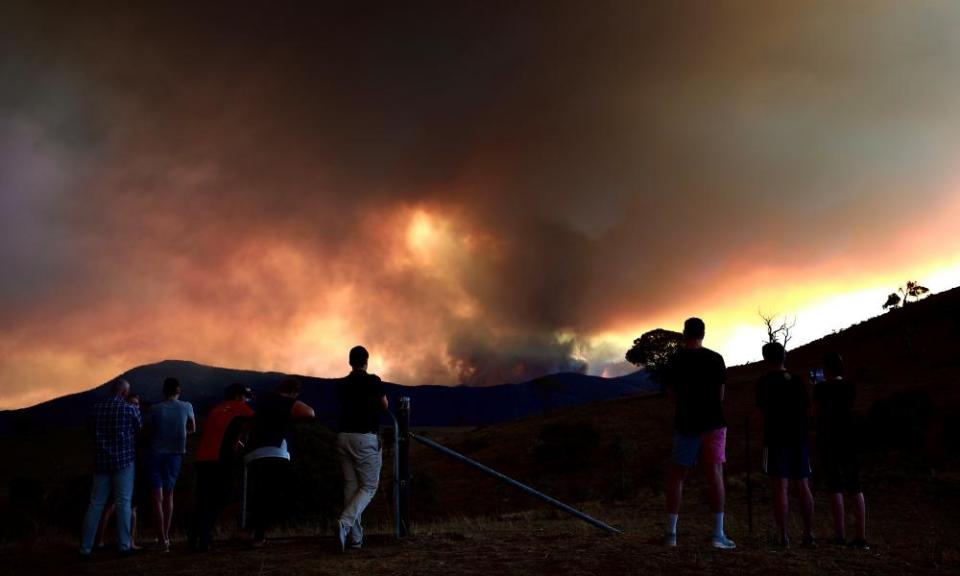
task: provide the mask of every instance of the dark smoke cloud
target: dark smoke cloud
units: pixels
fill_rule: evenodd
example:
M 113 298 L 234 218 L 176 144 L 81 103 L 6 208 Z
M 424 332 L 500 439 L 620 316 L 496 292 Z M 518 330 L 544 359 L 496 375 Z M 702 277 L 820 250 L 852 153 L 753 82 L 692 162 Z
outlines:
M 297 4 L 122 7 L 82 3 L 72 6 L 25 3 L 0 8 L 0 257 L 1 387 L 8 398 L 37 387 L 16 365 L 70 356 L 70 369 L 180 355 L 198 360 L 285 369 L 326 369 L 302 360 L 312 344 L 318 357 L 338 354 L 321 333 L 366 340 L 383 353 L 391 378 L 418 383 L 496 383 L 561 370 L 585 370 L 582 338 L 613 327 L 635 325 L 666 307 L 716 291 L 759 262 L 802 269 L 843 249 L 854 259 L 875 261 L 886 242 L 943 200 L 958 148 L 960 78 L 954 72 L 960 9 L 952 5 L 642 6 L 638 3 L 451 3 L 368 6 Z M 446 256 L 423 266 L 394 261 L 410 216 L 420 210 L 450 224 Z M 314 330 L 318 335 L 295 354 L 283 343 Z M 319 322 L 338 312 L 341 324 Z

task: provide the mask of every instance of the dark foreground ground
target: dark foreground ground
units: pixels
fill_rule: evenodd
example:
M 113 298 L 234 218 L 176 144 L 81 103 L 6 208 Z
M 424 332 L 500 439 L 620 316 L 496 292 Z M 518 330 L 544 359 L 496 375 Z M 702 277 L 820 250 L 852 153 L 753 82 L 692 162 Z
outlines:
M 940 478 L 892 483 L 869 494 L 871 551 L 854 551 L 824 545 L 817 550 L 772 548 L 766 541 L 771 522 L 765 505 L 757 507 L 753 534 L 748 533 L 744 502 L 733 497 L 728 505 L 728 532 L 739 543 L 736 551 L 715 551 L 707 547 L 709 516 L 696 489 L 690 490 L 680 526 L 681 546 L 674 550 L 660 546 L 661 525 L 660 501 L 652 497 L 618 505 L 589 506 L 585 509 L 626 530 L 623 535 L 610 536 L 586 525 L 539 510 L 491 519 L 463 519 L 419 526 L 415 536 L 399 542 L 383 534 L 371 535 L 365 550 L 336 554 L 331 537 L 291 535 L 272 540 L 261 550 L 247 550 L 236 541 L 221 541 L 216 550 L 203 554 L 189 553 L 181 543 L 171 553 L 148 552 L 132 558 L 119 558 L 109 551 L 83 563 L 76 558 L 74 543 L 63 537 L 7 544 L 0 547 L 0 574 L 36 576 L 44 574 L 242 575 L 247 574 L 437 575 L 612 574 L 771 574 L 775 573 L 868 575 L 885 574 L 960 574 L 960 493 L 955 480 Z M 821 536 L 828 536 L 829 519 L 825 502 L 818 500 L 818 528 Z

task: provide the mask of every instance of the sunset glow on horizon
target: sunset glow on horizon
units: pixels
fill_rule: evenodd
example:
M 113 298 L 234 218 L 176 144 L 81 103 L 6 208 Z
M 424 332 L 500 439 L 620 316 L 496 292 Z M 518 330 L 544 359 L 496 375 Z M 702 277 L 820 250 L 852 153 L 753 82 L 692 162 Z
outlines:
M 591 11 L 571 2 L 548 15 L 532 6 L 441 5 L 427 18 L 401 6 L 326 10 L 308 7 L 237 8 L 229 14 L 210 8 L 79 6 L 55 9 L 31 3 L 0 8 L 0 327 L 0 409 L 22 407 L 93 387 L 135 366 L 173 358 L 226 367 L 336 377 L 346 373 L 348 348 L 361 343 L 371 350 L 370 370 L 399 384 L 494 385 L 566 370 L 613 376 L 637 369 L 623 360 L 633 340 L 654 327 L 678 330 L 689 315 L 706 320 L 706 342 L 732 365 L 757 360 L 765 333 L 757 312 L 795 318 L 792 347 L 879 315 L 886 296 L 911 279 L 938 293 L 960 285 L 960 75 L 953 72 L 960 49 L 960 4 L 900 5 L 881 2 L 854 6 L 832 4 L 700 6 L 694 19 L 688 7 L 621 4 Z M 857 21 L 856 34 L 834 22 Z

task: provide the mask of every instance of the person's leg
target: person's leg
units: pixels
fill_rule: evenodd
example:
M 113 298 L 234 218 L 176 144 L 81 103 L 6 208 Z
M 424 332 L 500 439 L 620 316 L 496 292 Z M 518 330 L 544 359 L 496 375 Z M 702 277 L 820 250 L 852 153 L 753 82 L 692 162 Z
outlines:
M 343 507 L 336 528 L 338 540 L 342 548 L 347 544 L 354 526 L 357 522 L 357 511 L 356 504 L 360 490 L 360 482 L 357 467 L 358 456 L 353 442 L 354 434 L 340 433 L 337 439 L 337 451 L 343 477 Z
M 146 485 L 149 492 L 149 509 L 152 516 L 156 542 L 163 545 L 165 541 L 163 528 L 165 524 L 164 518 L 163 497 L 163 483 L 162 464 L 160 455 L 154 452 L 150 451 L 145 458 L 147 464 Z
M 831 510 L 834 528 L 834 538 L 839 542 L 844 541 L 846 537 L 845 526 L 845 511 L 843 494 L 838 492 L 830 494 L 831 504 Z
M 252 491 L 250 526 L 249 530 L 254 543 L 264 542 L 266 531 L 274 520 L 283 512 L 289 483 L 288 478 L 290 471 L 290 461 L 280 458 L 261 458 L 250 463 L 249 469 Z
M 130 537 L 131 549 L 138 550 L 142 548 L 136 544 L 137 540 L 137 507 L 135 501 L 131 507 L 131 528 Z
M 163 496 L 163 512 L 164 516 L 163 537 L 165 542 L 170 543 L 170 531 L 172 523 L 173 507 L 173 489 L 172 488 L 164 489 Z
M 800 503 L 804 533 L 804 541 L 808 543 L 812 543 L 813 535 L 814 509 L 814 502 L 808 479 L 802 478 L 794 482 L 794 491 Z
M 350 544 L 357 545 L 362 544 L 363 536 L 361 519 L 364 511 L 374 497 L 378 487 L 382 461 L 382 455 L 379 438 L 374 435 L 365 435 L 361 438 L 360 457 L 357 463 L 357 474 L 360 485 L 356 506 L 356 518 L 351 527 L 350 538 Z
M 709 487 L 709 500 L 713 514 L 723 514 L 725 506 L 725 490 L 723 472 L 723 464 L 707 464 L 707 476 Z
M 128 551 L 131 547 L 131 503 L 133 491 L 134 473 L 134 463 L 113 475 L 113 483 L 116 506 L 116 519 L 118 538 L 118 547 L 121 552 Z
M 102 515 L 98 528 L 98 534 L 96 540 L 98 549 L 105 547 L 106 532 L 109 526 L 109 520 L 114 513 L 116 507 L 115 502 L 111 502 L 106 507 Z
M 201 550 L 207 548 L 212 540 L 213 531 L 219 509 L 219 503 L 223 500 L 228 488 L 220 477 L 219 462 L 209 461 L 211 462 L 197 462 L 195 466 L 196 474 L 196 504 L 191 527 L 191 539 Z
M 346 435 L 345 448 L 353 461 L 353 472 L 356 476 L 357 488 L 350 498 L 345 504 L 341 519 L 344 529 L 351 533 L 358 522 L 363 511 L 372 499 L 376 491 L 379 480 L 380 461 L 379 442 L 375 435 L 357 434 Z
M 865 526 L 866 518 L 866 511 L 865 498 L 863 492 L 858 492 L 851 497 L 854 517 L 856 524 L 856 539 L 862 542 L 866 542 L 866 530 Z
M 725 490 L 723 468 L 725 461 L 725 455 L 726 427 L 703 434 L 701 455 L 707 470 L 707 476 L 710 493 L 710 501 L 714 517 L 713 546 L 728 549 L 735 547 L 734 542 L 727 538 L 724 530 Z
M 682 500 L 683 484 L 690 469 L 673 463 L 671 463 L 668 470 L 666 492 L 666 510 L 667 514 L 678 515 Z
M 93 548 L 95 538 L 98 525 L 110 494 L 111 486 L 110 476 L 105 474 L 95 474 L 93 480 L 88 508 L 84 518 L 81 534 L 80 550 L 81 554 L 90 554 Z
M 155 487 L 151 489 L 151 502 L 153 507 L 154 525 L 157 541 L 160 545 L 165 543 L 164 528 L 165 522 L 164 518 L 163 489 L 162 487 Z
M 164 541 L 169 544 L 172 522 L 174 503 L 174 495 L 175 487 L 181 464 L 181 455 L 177 454 L 166 454 L 164 465 L 165 471 L 163 500 L 164 512 Z
M 671 459 L 667 474 L 665 496 L 665 504 L 667 519 L 667 546 L 676 546 L 677 525 L 682 498 L 683 484 L 690 469 L 696 465 L 700 449 L 701 440 L 700 436 L 686 436 L 675 432 L 673 440 Z
M 788 490 L 788 480 L 783 478 L 771 477 L 770 480 L 774 517 L 778 535 L 781 543 L 786 543 L 788 540 L 786 522 L 789 513 Z

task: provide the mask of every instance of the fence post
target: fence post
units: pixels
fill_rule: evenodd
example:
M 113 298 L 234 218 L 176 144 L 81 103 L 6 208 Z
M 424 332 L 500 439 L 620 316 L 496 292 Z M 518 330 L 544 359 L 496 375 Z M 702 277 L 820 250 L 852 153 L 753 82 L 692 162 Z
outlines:
M 410 445 L 410 398 L 405 396 L 400 398 L 399 415 L 399 431 L 398 478 L 399 496 L 397 513 L 400 520 L 400 536 L 406 536 L 410 535 L 410 461 L 409 457 Z
M 747 507 L 748 533 L 752 534 L 753 530 L 752 489 L 751 475 L 750 426 L 750 418 L 748 414 L 744 419 L 745 427 L 744 427 L 746 471 L 746 487 Z

